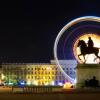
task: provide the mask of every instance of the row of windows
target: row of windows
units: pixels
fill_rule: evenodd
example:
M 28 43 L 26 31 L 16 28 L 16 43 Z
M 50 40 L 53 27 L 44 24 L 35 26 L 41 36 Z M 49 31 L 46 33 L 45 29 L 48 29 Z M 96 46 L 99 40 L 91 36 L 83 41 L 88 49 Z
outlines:
M 49 68 L 49 67 L 46 68 L 28 68 L 22 69 L 25 70 L 39 70 L 37 71 L 42 70 L 48 70 L 48 69 L 47 68 Z M 64 70 L 76 70 L 76 68 L 61 68 Z M 56 67 L 52 68 L 51 69 L 51 66 L 49 70 L 55 70 L 59 70 L 60 69 Z M 14 70 L 14 68 L 11 68 L 7 67 L 9 68 L 4 68 L 4 70 Z M 20 69 L 21 71 L 21 68 Z
M 59 71 L 53 72 L 48 72 L 46 71 L 47 72 L 43 71 L 45 72 L 41 71 L 43 72 L 38 71 L 34 72 L 31 71 L 31 72 L 17 71 L 13 71 L 11 72 L 7 71 L 3 73 L 10 74 L 62 74 L 62 72 L 57 72 Z M 75 71 L 65 71 L 68 75 L 70 73 L 71 74 L 75 74 Z
M 38 76 L 38 74 L 42 75 L 43 73 L 43 75 L 48 74 L 61 74 L 61 71 L 60 73 L 54 72 L 40 72 L 42 73 L 38 72 L 3 72 L 6 74 L 37 74 Z
M 46 68 L 26 68 L 22 70 L 38 70 L 39 71 L 40 70 L 57 70 L 59 68 L 51 68 L 50 66 L 50 69 L 48 67 Z M 14 67 L 8 68 L 10 67 L 6 68 L 2 68 L 5 70 L 13 70 L 18 68 L 12 68 Z M 21 66 L 19 69 L 21 70 Z
M 28 72 L 28 74 L 63 74 L 60 72 L 38 72 L 32 73 L 34 72 Z
M 65 73 L 70 74 L 76 74 L 76 72 L 72 71 L 68 72 L 68 71 Z
M 5 74 L 17 74 L 15 75 L 20 74 L 28 74 L 32 75 L 30 74 L 37 75 L 49 75 L 47 74 L 52 75 L 52 74 L 55 75 L 62 75 L 62 72 L 5 72 Z M 75 74 L 77 72 L 73 71 L 66 71 L 67 74 Z
M 27 76 L 28 79 L 57 79 L 55 80 L 59 79 L 61 79 L 59 80 L 66 78 L 63 76 Z M 22 79 L 27 77 L 25 76 L 17 76 L 19 77 L 12 75 L 6 75 L 6 78 L 16 78 L 14 79 L 18 78 Z
M 41 77 L 37 76 L 33 77 L 35 76 L 29 76 L 26 78 L 31 79 L 57 79 L 55 80 L 59 79 L 61 79 L 59 80 L 66 78 L 62 76 L 58 76 L 54 77 L 55 76 L 50 77 L 50 76 L 43 77 L 39 76 Z

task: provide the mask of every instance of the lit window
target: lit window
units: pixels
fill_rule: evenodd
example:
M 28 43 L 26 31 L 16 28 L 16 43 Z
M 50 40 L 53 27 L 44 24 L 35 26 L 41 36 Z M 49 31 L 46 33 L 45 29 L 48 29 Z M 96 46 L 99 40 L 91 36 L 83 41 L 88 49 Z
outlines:
M 28 79 L 30 79 L 30 76 L 28 76 Z
M 76 68 L 73 69 L 76 70 Z
M 44 70 L 43 67 L 42 70 Z
M 27 68 L 23 69 L 26 70 L 26 69 Z
M 72 71 L 69 73 L 72 74 Z
M 58 74 L 58 72 L 55 73 Z
M 54 70 L 54 68 L 51 69 Z
M 58 79 L 57 75 L 56 78 L 57 79 Z
M 68 70 L 68 68 L 65 69 Z
M 61 76 L 59 76 L 60 81 L 61 80 Z
M 52 76 L 52 79 L 54 79 L 54 76 Z
M 30 70 L 30 68 L 27 69 Z
M 36 80 L 36 75 L 35 78 Z
M 40 70 L 40 68 L 37 69 Z
M 62 69 L 65 70 L 65 68 Z

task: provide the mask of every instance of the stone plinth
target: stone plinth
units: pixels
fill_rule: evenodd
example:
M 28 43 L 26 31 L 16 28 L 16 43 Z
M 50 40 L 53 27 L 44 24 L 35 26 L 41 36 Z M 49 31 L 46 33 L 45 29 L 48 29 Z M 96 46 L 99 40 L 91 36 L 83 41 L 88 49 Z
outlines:
M 76 68 L 76 75 L 77 81 L 76 88 L 81 88 L 85 82 L 85 80 L 90 79 L 94 78 L 93 77 L 94 75 L 99 82 L 100 82 L 100 64 L 78 64 Z

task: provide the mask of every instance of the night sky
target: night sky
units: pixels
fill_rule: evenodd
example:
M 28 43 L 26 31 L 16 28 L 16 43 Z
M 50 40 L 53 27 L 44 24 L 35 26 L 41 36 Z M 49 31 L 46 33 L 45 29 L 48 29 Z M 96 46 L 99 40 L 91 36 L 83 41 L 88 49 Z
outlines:
M 5 1 L 1 3 L 0 4 L 0 62 L 45 62 L 49 62 L 49 60 L 54 58 L 53 55 L 53 48 L 55 39 L 58 33 L 64 25 L 75 18 L 83 16 L 91 15 L 96 16 L 100 16 L 100 1 L 98 0 L 49 0 L 43 1 L 45 0 L 30 0 L 18 1 L 12 0 L 14 1 Z

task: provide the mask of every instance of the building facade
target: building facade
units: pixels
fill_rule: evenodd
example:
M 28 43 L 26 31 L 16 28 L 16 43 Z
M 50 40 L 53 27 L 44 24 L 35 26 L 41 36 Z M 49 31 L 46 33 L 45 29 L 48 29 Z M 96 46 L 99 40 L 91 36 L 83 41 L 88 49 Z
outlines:
M 64 76 L 63 74 L 56 64 L 54 60 L 52 60 L 51 63 L 5 63 L 1 64 L 1 81 L 5 83 L 7 85 L 12 85 L 18 83 L 19 80 L 22 83 L 20 84 L 31 85 L 62 85 L 68 81 Z M 62 61 L 60 61 L 63 67 L 62 67 L 65 72 L 71 77 L 75 78 L 76 76 L 75 69 L 76 63 L 75 61 L 71 61 L 71 60 L 66 62 L 61 60 Z

